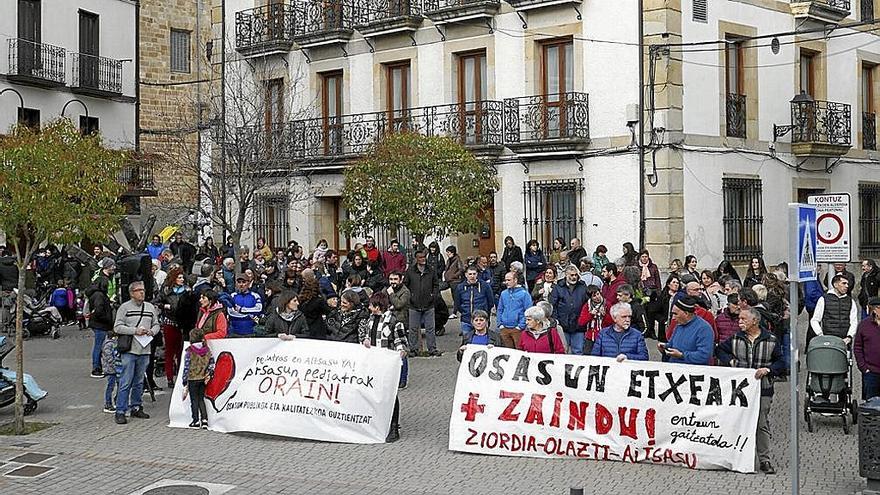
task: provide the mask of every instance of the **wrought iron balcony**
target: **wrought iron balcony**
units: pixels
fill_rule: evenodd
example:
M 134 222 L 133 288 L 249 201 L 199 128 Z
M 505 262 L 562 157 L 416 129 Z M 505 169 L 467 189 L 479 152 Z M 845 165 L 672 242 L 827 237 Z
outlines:
M 258 171 L 280 169 L 285 168 L 294 156 L 294 124 L 290 122 L 277 123 L 239 127 L 231 137 L 232 141 L 228 143 L 228 151 L 227 155 L 232 161 L 241 163 L 245 170 Z
M 334 44 L 344 44 L 351 38 L 353 31 L 353 23 L 357 16 L 358 11 L 355 4 L 341 0 L 304 0 L 296 4 L 294 41 L 303 48 Z
M 78 53 L 73 53 L 71 57 L 72 67 L 72 76 L 71 91 L 92 96 L 105 97 L 117 96 L 122 94 L 122 61 L 94 55 Z
M 65 66 L 66 52 L 64 48 L 17 38 L 9 39 L 8 60 L 8 78 L 14 82 L 44 87 L 64 86 L 66 81 Z
M 154 179 L 153 169 L 162 161 L 158 155 L 141 153 L 137 153 L 132 156 L 124 166 L 119 175 L 119 181 L 125 188 L 122 196 L 153 197 L 158 196 L 158 191 Z
M 274 53 L 284 53 L 290 51 L 294 40 L 295 16 L 295 11 L 292 5 L 284 4 L 271 4 L 264 6 L 236 12 L 235 21 L 236 50 L 244 56 L 263 55 Z
M 353 25 L 364 37 L 373 37 L 400 32 L 415 32 L 423 20 L 421 5 L 421 0 L 360 0 L 357 6 L 357 14 Z
M 851 4 L 850 0 L 795 0 L 790 3 L 790 8 L 793 15 L 797 19 L 809 20 L 824 24 L 836 24 L 848 16 L 850 12 Z
M 392 112 L 378 112 L 306 119 L 293 122 L 294 159 L 298 161 L 345 160 L 362 155 L 389 133 L 405 131 L 431 136 L 446 136 L 456 140 L 478 154 L 498 154 L 502 148 L 502 105 L 500 101 L 482 101 L 405 109 Z
M 726 94 L 726 133 L 727 137 L 746 138 L 746 96 L 737 94 Z
M 515 151 L 523 153 L 534 153 L 584 150 L 590 142 L 589 123 L 589 105 L 587 93 L 568 92 L 504 99 L 504 144 Z
M 424 6 L 423 10 L 426 16 L 432 20 L 435 24 L 441 24 L 475 18 L 489 18 L 495 15 L 498 11 L 500 7 L 500 0 L 424 0 Z
M 872 112 L 862 112 L 862 148 L 866 150 L 876 150 L 877 137 L 876 122 L 876 114 Z
M 506 0 L 511 6 L 520 11 L 536 9 L 555 5 L 572 4 L 582 4 L 581 0 Z
M 792 142 L 792 151 L 795 155 L 818 156 L 837 156 L 845 154 L 851 148 L 851 108 L 849 104 L 814 100 L 810 99 L 806 101 L 792 101 L 791 106 Z

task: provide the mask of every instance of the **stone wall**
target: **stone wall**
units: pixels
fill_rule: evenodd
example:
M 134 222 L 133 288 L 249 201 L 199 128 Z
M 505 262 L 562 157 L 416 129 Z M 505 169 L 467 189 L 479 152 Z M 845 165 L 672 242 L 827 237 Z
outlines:
M 199 142 L 197 129 L 211 118 L 211 97 L 217 84 L 198 81 L 214 81 L 219 77 L 220 44 L 215 42 L 212 54 L 213 64 L 206 58 L 206 44 L 213 39 L 211 17 L 214 0 L 142 0 L 140 23 L 140 116 L 139 123 L 140 147 L 143 152 L 161 157 L 154 165 L 154 176 L 159 196 L 144 199 L 141 210 L 145 214 L 153 213 L 159 217 L 156 230 L 184 215 L 186 211 L 197 206 L 199 195 L 197 177 L 199 162 L 198 150 Z M 190 31 L 190 72 L 171 72 L 170 38 L 172 29 Z

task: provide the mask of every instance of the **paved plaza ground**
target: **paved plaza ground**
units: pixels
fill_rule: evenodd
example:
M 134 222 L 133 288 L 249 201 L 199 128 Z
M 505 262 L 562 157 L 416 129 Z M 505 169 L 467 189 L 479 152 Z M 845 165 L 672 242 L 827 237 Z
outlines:
M 167 428 L 168 394 L 158 395 L 156 403 L 145 402 L 151 420 L 132 419 L 128 425 L 115 425 L 112 415 L 101 412 L 104 381 L 89 378 L 92 332 L 69 328 L 59 341 L 37 338 L 26 342 L 27 369 L 49 393 L 31 420 L 55 422 L 59 425 L 27 437 L 0 437 L 0 494 L 175 494 L 203 493 L 258 494 L 267 493 L 304 494 L 569 494 L 569 487 L 583 487 L 588 494 L 682 493 L 703 494 L 733 493 L 764 494 L 789 493 L 789 383 L 778 383 L 772 412 L 773 458 L 779 474 L 772 476 L 710 471 L 693 471 L 674 467 L 561 459 L 540 459 L 473 455 L 447 451 L 447 431 L 457 367 L 455 356 L 457 321 L 449 321 L 449 334 L 439 339 L 440 348 L 447 351 L 442 357 L 411 359 L 410 387 L 401 392 L 401 441 L 388 445 L 357 445 L 322 443 L 284 438 Z M 844 436 L 839 420 L 818 419 L 816 433 L 801 433 L 802 494 L 848 494 L 864 490 L 864 481 L 858 477 L 857 431 Z M 10 474 L 26 464 L 53 468 L 34 478 L 15 477 Z M 152 486 L 200 483 L 205 490 L 188 487 L 148 491 Z M 0 422 L 12 420 L 12 407 L 0 409 Z M 18 457 L 27 453 L 48 454 L 50 458 Z M 5 364 L 12 367 L 12 355 Z

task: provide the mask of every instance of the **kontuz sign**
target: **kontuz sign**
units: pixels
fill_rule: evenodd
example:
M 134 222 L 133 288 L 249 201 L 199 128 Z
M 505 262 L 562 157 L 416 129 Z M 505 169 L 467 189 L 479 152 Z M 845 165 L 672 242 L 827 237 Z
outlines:
M 851 202 L 849 193 L 835 193 L 827 194 L 808 196 L 808 204 L 816 206 L 817 212 L 816 224 L 817 244 L 817 262 L 849 262 L 851 258 L 851 244 L 850 206 Z

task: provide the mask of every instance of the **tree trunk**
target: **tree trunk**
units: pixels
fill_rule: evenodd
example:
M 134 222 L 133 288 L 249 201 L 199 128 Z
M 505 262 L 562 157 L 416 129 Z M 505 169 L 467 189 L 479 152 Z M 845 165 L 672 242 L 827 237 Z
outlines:
M 23 293 L 25 289 L 26 279 L 26 263 L 27 257 L 23 257 L 19 253 L 20 259 L 18 264 L 18 289 L 16 297 L 16 332 L 15 336 L 16 352 L 16 372 L 15 393 L 14 416 L 14 431 L 16 435 L 25 435 L 24 407 L 24 391 L 23 376 L 24 372 L 23 359 L 23 308 L 24 300 Z

